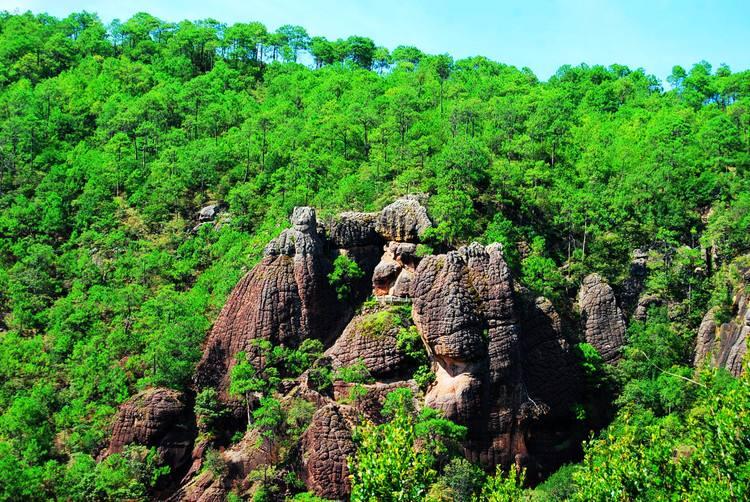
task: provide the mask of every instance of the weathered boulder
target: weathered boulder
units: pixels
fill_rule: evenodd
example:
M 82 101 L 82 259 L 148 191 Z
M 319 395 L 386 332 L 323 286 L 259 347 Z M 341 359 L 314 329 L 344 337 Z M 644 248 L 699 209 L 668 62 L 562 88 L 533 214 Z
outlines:
M 198 219 L 200 223 L 212 221 L 216 218 L 220 211 L 222 207 L 218 204 L 210 204 L 200 209 L 198 213 Z
M 380 213 L 344 212 L 335 217 L 333 220 L 326 225 L 327 233 L 327 237 L 332 246 L 336 248 L 348 248 L 383 244 L 383 239 L 376 230 L 376 223 Z
M 390 257 L 384 257 L 376 267 L 375 267 L 372 278 L 374 295 L 378 296 L 387 295 L 401 272 L 402 266 Z
M 426 210 L 421 204 L 417 196 L 407 195 L 396 200 L 381 211 L 376 222 L 376 231 L 388 241 L 411 242 L 417 242 L 423 235 L 425 230 L 432 225 Z
M 622 312 L 618 306 L 613 289 L 597 274 L 591 274 L 584 279 L 578 294 L 578 303 L 580 310 L 584 337 L 586 342 L 594 346 L 607 364 L 617 362 L 621 356 L 621 350 L 625 342 L 626 325 Z
M 297 207 L 291 218 L 292 228 L 285 230 L 266 246 L 263 259 L 235 287 L 212 329 L 196 371 L 195 381 L 199 388 L 214 386 L 225 392 L 228 384 L 228 372 L 235 362 L 234 355 L 242 350 L 253 356 L 257 349 L 251 342 L 255 339 L 264 339 L 276 344 L 296 346 L 304 339 L 314 337 L 327 342 L 338 334 L 351 316 L 351 309 L 339 302 L 326 276 L 331 269 L 331 262 L 324 250 L 324 243 L 317 231 L 315 209 L 307 207 Z
M 355 453 L 356 449 L 352 436 L 356 415 L 352 407 L 331 403 L 317 410 L 310 425 L 304 434 L 301 441 L 302 459 L 302 477 L 308 488 L 321 497 L 340 500 L 348 498 L 351 489 L 348 474 L 347 462 L 349 457 Z
M 162 465 L 169 465 L 173 474 L 177 474 L 183 470 L 190 461 L 194 434 L 192 413 L 184 395 L 180 392 L 164 388 L 150 388 L 139 393 L 120 406 L 114 421 L 110 442 L 105 455 L 122 452 L 125 446 L 133 444 L 156 448 Z
M 342 334 L 331 348 L 327 350 L 326 355 L 332 358 L 334 369 L 355 364 L 360 360 L 364 362 L 372 376 L 377 379 L 390 378 L 408 371 L 410 363 L 408 357 L 397 345 L 397 335 L 402 328 L 411 324 L 410 314 L 397 307 L 381 307 L 369 308 L 352 319 Z
M 416 254 L 416 244 L 391 241 L 384 247 L 384 251 L 373 273 L 372 282 L 374 295 L 380 297 L 389 296 L 401 298 L 406 298 L 410 296 L 411 285 L 419 260 Z

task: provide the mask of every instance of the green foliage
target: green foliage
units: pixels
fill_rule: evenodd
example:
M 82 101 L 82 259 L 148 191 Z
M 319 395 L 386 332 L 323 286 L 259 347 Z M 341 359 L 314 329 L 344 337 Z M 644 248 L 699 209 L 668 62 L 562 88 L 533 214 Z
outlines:
M 563 285 L 563 278 L 553 260 L 543 255 L 545 248 L 545 240 L 541 237 L 536 236 L 532 242 L 531 247 L 531 253 L 521 261 L 521 280 L 523 284 L 537 294 L 545 297 L 554 301 L 558 299 Z
M 226 462 L 219 451 L 214 449 L 209 449 L 204 455 L 202 467 L 216 478 L 220 478 L 228 473 L 228 466 Z
M 217 425 L 226 415 L 226 411 L 219 400 L 218 392 L 212 388 L 206 388 L 197 394 L 194 408 L 197 420 L 197 424 L 201 431 L 213 433 Z
M 480 499 L 484 501 L 491 502 L 519 501 L 525 499 L 526 495 L 523 489 L 523 485 L 525 476 L 525 471 L 519 471 L 512 467 L 507 473 L 498 467 L 495 475 L 488 477 L 482 489 Z
M 413 374 L 414 379 L 423 391 L 434 381 L 435 376 L 431 369 L 426 349 L 419 333 L 416 327 L 412 325 L 407 328 L 401 328 L 397 335 L 397 348 L 402 351 L 415 363 L 417 367 Z
M 457 457 L 450 460 L 443 470 L 442 474 L 438 480 L 431 488 L 427 498 L 432 501 L 463 501 L 476 500 L 481 491 L 487 477 L 484 471 L 478 466 L 461 457 Z
M 440 417 L 435 410 L 425 409 L 419 413 L 415 411 L 413 402 L 414 398 L 409 389 L 403 388 L 387 394 L 382 414 L 390 420 L 382 425 L 367 423 L 355 429 L 356 454 L 349 464 L 352 483 L 352 500 L 360 501 L 381 500 L 423 500 L 432 484 L 437 478 L 437 463 L 440 458 L 448 454 L 452 443 L 463 438 L 466 429 Z
M 347 383 L 370 383 L 374 381 L 364 361 L 360 359 L 360 360 L 348 366 L 344 366 L 340 368 L 334 373 L 333 378 L 336 380 L 341 380 Z
M 647 411 L 626 411 L 601 437 L 588 443 L 584 463 L 574 475 L 577 488 L 574 500 L 630 499 L 637 500 L 656 500 L 674 497 L 693 500 L 729 500 L 746 498 L 750 489 L 750 478 L 747 474 L 750 463 L 750 445 L 744 432 L 748 426 L 748 409 L 750 386 L 747 375 L 737 380 L 727 379 L 714 372 L 702 374 L 697 386 L 697 398 L 692 407 L 684 413 L 672 414 L 659 418 Z
M 284 412 L 280 403 L 277 399 L 270 397 L 265 397 L 260 399 L 259 405 L 252 413 L 253 420 L 252 427 L 259 431 L 262 438 L 270 440 L 274 439 L 285 419 Z
M 361 279 L 364 275 L 364 273 L 357 263 L 347 256 L 342 254 L 335 259 L 333 265 L 333 271 L 328 276 L 329 283 L 335 290 L 340 301 L 345 301 L 350 299 L 351 293 L 351 283 L 356 280 Z
M 574 474 L 578 466 L 571 464 L 566 464 L 553 473 L 543 482 L 534 488 L 531 494 L 531 500 L 541 502 L 554 502 L 566 500 L 570 500 L 576 492 L 576 486 L 573 479 Z

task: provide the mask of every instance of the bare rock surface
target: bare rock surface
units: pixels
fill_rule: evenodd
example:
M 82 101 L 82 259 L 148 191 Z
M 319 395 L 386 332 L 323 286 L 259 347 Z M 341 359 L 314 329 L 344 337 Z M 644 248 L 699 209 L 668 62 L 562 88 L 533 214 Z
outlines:
M 549 405 L 539 396 L 529 394 L 537 385 L 541 394 L 549 396 L 556 392 L 542 380 L 557 377 L 556 363 L 568 364 L 567 356 L 549 357 L 543 353 L 545 345 L 567 355 L 567 345 L 559 339 L 554 317 L 548 306 L 542 305 L 542 315 L 549 318 L 545 331 L 531 332 L 525 344 L 521 342 L 522 331 L 510 272 L 503 258 L 499 245 L 483 246 L 475 243 L 444 255 L 424 257 L 417 270 L 412 289 L 414 321 L 428 347 L 437 381 L 427 390 L 426 405 L 442 410 L 450 418 L 469 427 L 469 437 L 466 445 L 468 457 L 488 465 L 525 464 L 529 456 L 525 437 L 533 422 L 549 411 Z M 524 359 L 538 366 L 538 370 L 531 372 L 528 385 L 524 379 Z M 562 382 L 575 383 L 562 378 Z M 529 353 L 524 354 L 524 344 Z
M 330 403 L 319 409 L 315 414 L 310 425 L 302 438 L 301 444 L 302 456 L 302 477 L 308 488 L 321 497 L 340 500 L 347 498 L 351 490 L 348 475 L 347 460 L 356 450 L 352 437 L 356 417 L 353 408 L 335 403 Z
M 390 378 L 409 369 L 409 361 L 407 355 L 397 347 L 397 335 L 404 326 L 411 324 L 410 316 L 397 307 L 379 307 L 368 309 L 352 319 L 336 342 L 325 354 L 334 360 L 334 369 L 344 366 L 350 366 L 362 360 L 375 379 Z
M 376 223 L 380 213 L 344 212 L 339 215 L 330 222 L 327 226 L 327 237 L 333 247 L 338 248 L 348 248 L 372 245 L 382 245 L 383 239 L 376 230 Z
M 721 324 L 716 320 L 717 309 L 711 309 L 704 317 L 698 330 L 696 341 L 694 364 L 699 367 L 707 358 L 713 367 L 723 367 L 733 375 L 738 376 L 742 374 L 744 370 L 743 362 L 747 349 L 747 340 L 750 333 L 750 297 L 743 291 L 735 296 L 734 307 L 735 315 L 727 322 Z
M 326 341 L 337 335 L 351 314 L 338 302 L 327 278 L 332 265 L 324 250 L 324 242 L 318 234 L 314 208 L 300 207 L 295 209 L 291 218 L 292 228 L 285 230 L 266 246 L 263 259 L 243 278 L 231 293 L 210 334 L 201 360 L 197 368 L 195 380 L 199 388 L 214 386 L 225 392 L 228 385 L 228 372 L 235 362 L 234 355 L 242 350 L 251 355 L 256 351 L 251 341 L 259 338 L 294 347 L 306 338 L 314 337 Z
M 432 225 L 426 210 L 421 204 L 418 197 L 409 195 L 398 199 L 391 204 L 387 206 L 380 212 L 376 224 L 376 231 L 388 241 L 409 242 L 417 242 L 424 233 L 424 231 Z
M 581 316 L 583 332 L 586 342 L 594 346 L 606 363 L 613 363 L 619 360 L 621 356 L 621 350 L 625 342 L 626 325 L 622 312 L 618 306 L 613 289 L 598 274 L 591 274 L 585 278 L 579 291 L 578 300 Z
M 151 388 L 138 393 L 121 406 L 115 418 L 110 443 L 105 455 L 122 452 L 126 445 L 134 444 L 157 448 L 161 463 L 170 466 L 175 473 L 179 471 L 189 463 L 193 442 L 193 431 L 191 427 L 191 412 L 187 404 L 185 396 L 180 392 L 164 388 Z

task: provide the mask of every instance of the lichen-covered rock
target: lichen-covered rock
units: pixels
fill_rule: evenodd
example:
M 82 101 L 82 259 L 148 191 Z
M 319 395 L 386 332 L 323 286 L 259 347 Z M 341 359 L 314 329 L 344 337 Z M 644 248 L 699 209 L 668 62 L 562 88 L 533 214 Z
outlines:
M 194 433 L 192 426 L 193 421 L 191 412 L 182 393 L 167 388 L 151 388 L 139 393 L 121 405 L 115 418 L 110 441 L 106 455 L 122 452 L 126 445 L 135 444 L 150 447 L 156 447 L 162 464 L 169 465 L 173 474 L 180 472 L 190 462 Z
M 197 368 L 195 380 L 199 388 L 210 386 L 219 388 L 223 393 L 228 385 L 228 372 L 235 362 L 235 354 L 243 350 L 252 356 L 257 349 L 251 342 L 258 338 L 268 340 L 275 344 L 295 346 L 306 338 L 313 337 L 326 341 L 338 334 L 348 320 L 351 310 L 337 300 L 326 276 L 331 269 L 331 260 L 325 253 L 323 240 L 318 233 L 314 208 L 303 207 L 295 209 L 291 218 L 292 228 L 285 230 L 267 245 L 263 259 L 238 283 L 221 312 L 210 334 L 201 360 Z
M 382 245 L 383 239 L 376 230 L 376 222 L 380 213 L 344 212 L 333 219 L 327 226 L 327 237 L 333 248 L 348 248 L 373 245 Z
M 366 310 L 352 319 L 342 334 L 331 348 L 325 354 L 332 358 L 334 369 L 355 364 L 360 360 L 364 362 L 373 377 L 378 379 L 389 378 L 402 374 L 409 370 L 409 360 L 407 356 L 397 345 L 397 335 L 402 328 L 411 324 L 410 316 L 397 307 L 381 307 Z
M 339 500 L 347 498 L 351 490 L 347 465 L 348 458 L 356 452 L 356 447 L 352 439 L 352 433 L 355 423 L 356 414 L 352 408 L 335 403 L 331 403 L 319 409 L 314 415 L 310 425 L 304 434 L 301 441 L 302 459 L 302 478 L 309 490 L 313 491 L 317 496 Z
M 426 209 L 419 203 L 419 197 L 408 195 L 398 199 L 391 204 L 387 206 L 380 212 L 376 224 L 376 231 L 388 241 L 411 242 L 417 242 L 423 235 L 425 230 L 431 226 L 431 222 L 428 217 Z
M 621 357 L 621 350 L 625 342 L 626 325 L 622 312 L 618 306 L 612 289 L 598 274 L 591 274 L 584 279 L 578 295 L 578 302 L 580 310 L 585 341 L 595 347 L 606 363 L 616 363 Z

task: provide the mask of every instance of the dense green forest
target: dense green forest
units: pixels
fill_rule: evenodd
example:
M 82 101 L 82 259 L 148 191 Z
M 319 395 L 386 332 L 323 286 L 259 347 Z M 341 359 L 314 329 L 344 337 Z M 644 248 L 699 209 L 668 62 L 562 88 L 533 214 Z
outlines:
M 632 251 L 640 247 L 650 254 L 647 289 L 670 305 L 630 328 L 625 360 L 615 370 L 587 361 L 592 389 L 617 389 L 616 420 L 586 445 L 583 462 L 564 468 L 535 490 L 516 488 L 515 478 L 491 477 L 482 489 L 484 475 L 459 462 L 432 479 L 444 494 L 454 488 L 491 500 L 539 496 L 539 500 L 742 500 L 750 488 L 750 378 L 733 379 L 722 371 L 690 368 L 697 325 L 709 307 L 728 308 L 728 291 L 750 251 L 750 74 L 700 62 L 688 70 L 675 66 L 667 86 L 642 70 L 619 66 L 564 66 L 545 82 L 531 72 L 478 57 L 459 60 L 402 46 L 390 51 L 361 36 L 335 41 L 309 35 L 302 27 L 284 26 L 273 32 L 256 22 L 228 25 L 212 20 L 167 23 L 144 13 L 106 26 L 94 14 L 78 13 L 60 20 L 47 15 L 2 13 L 0 17 L 0 500 L 144 498 L 160 473 L 150 456 L 124 452 L 97 463 L 116 407 L 145 386 L 188 388 L 208 330 L 234 284 L 257 261 L 266 242 L 284 228 L 294 205 L 314 205 L 324 217 L 344 210 L 377 210 L 403 193 L 427 193 L 429 212 L 438 225 L 427 236 L 435 249 L 475 241 L 503 243 L 508 261 L 523 285 L 567 310 L 584 275 L 597 271 L 617 287 L 627 277 Z M 217 223 L 197 226 L 197 211 L 210 203 L 222 203 L 226 217 Z M 359 456 L 378 466 L 377 454 L 363 450 Z

